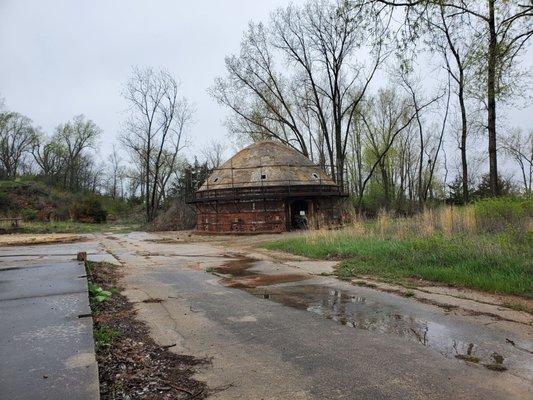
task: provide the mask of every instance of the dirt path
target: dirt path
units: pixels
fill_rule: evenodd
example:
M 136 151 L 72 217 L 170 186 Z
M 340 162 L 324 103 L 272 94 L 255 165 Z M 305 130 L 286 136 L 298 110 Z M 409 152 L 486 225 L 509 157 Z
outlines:
M 533 378 L 533 333 L 528 321 L 512 322 L 516 316 L 505 318 L 482 311 L 438 306 L 317 275 L 332 269 L 332 263 L 300 261 L 296 258 L 288 260 L 252 249 L 253 239 L 195 238 L 184 232 L 161 234 L 134 233 L 125 235 L 103 235 L 96 237 L 123 267 L 124 294 L 135 304 L 139 317 L 149 326 L 151 335 L 160 345 L 175 345 L 172 350 L 212 359 L 211 367 L 202 368 L 197 377 L 206 381 L 215 399 L 242 399 L 445 398 L 530 398 Z M 162 298 L 163 302 L 142 302 L 151 298 Z

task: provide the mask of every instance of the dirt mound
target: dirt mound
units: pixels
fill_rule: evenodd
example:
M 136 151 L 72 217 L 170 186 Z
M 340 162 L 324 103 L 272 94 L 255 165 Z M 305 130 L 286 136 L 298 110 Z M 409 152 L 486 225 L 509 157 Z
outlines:
M 196 213 L 193 207 L 192 207 L 183 200 L 175 200 L 166 211 L 159 215 L 151 225 L 150 225 L 148 230 L 153 231 L 163 231 L 184 230 L 193 229 L 196 224 Z

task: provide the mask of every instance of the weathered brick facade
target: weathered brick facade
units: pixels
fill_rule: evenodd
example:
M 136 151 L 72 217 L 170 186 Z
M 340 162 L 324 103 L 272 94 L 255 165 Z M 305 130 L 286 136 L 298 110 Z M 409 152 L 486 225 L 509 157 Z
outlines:
M 312 229 L 330 228 L 341 225 L 343 218 L 340 207 L 341 193 L 337 185 L 316 166 L 295 150 L 276 142 L 260 142 L 247 147 L 214 171 L 198 191 L 195 200 L 197 215 L 197 232 L 210 234 L 223 233 L 239 234 L 268 233 L 276 233 L 304 227 Z
M 286 230 L 286 215 L 284 201 L 251 201 L 249 202 L 231 202 L 220 204 L 202 204 L 197 206 L 197 230 L 203 232 L 214 233 L 218 232 L 233 233 L 275 232 L 281 232 Z
M 291 213 L 291 199 L 286 200 L 231 202 L 220 204 L 197 204 L 197 231 L 207 233 L 229 233 L 233 234 L 246 233 L 277 233 L 293 229 L 293 219 Z M 294 200 L 299 202 L 306 201 L 308 209 L 306 216 L 309 228 L 314 229 L 333 228 L 341 225 L 343 218 L 340 211 L 338 198 L 328 199 Z

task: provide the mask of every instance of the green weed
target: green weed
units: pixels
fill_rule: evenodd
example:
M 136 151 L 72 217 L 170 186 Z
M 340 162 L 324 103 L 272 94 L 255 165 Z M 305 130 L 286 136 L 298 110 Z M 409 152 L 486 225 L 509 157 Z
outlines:
M 98 285 L 91 282 L 88 282 L 89 296 L 91 302 L 98 304 L 103 302 L 107 300 L 112 294 L 110 291 L 104 290 L 99 286 Z
M 113 328 L 106 325 L 101 324 L 94 329 L 93 333 L 95 344 L 97 348 L 101 348 L 109 345 L 117 338 L 121 336 L 121 332 Z

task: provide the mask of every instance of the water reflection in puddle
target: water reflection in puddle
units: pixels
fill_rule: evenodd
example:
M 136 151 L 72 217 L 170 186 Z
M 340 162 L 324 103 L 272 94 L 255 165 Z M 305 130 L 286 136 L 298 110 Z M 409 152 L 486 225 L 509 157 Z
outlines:
M 489 349 L 485 349 L 471 342 L 454 339 L 451 331 L 444 325 L 412 316 L 400 314 L 395 307 L 376 303 L 364 297 L 351 295 L 337 289 L 320 285 L 299 285 L 267 289 L 265 288 L 247 289 L 251 294 L 291 307 L 306 310 L 351 328 L 361 329 L 382 334 L 389 334 L 403 337 L 434 349 L 449 358 L 454 357 L 473 363 L 480 363 L 493 370 L 501 371 L 505 369 L 503 356 Z
M 395 304 L 379 303 L 371 299 L 346 292 L 329 286 L 300 283 L 287 286 L 287 283 L 302 281 L 310 278 L 306 274 L 279 274 L 275 275 L 263 273 L 255 268 L 260 262 L 248 259 L 230 261 L 214 270 L 224 276 L 219 282 L 224 285 L 244 290 L 258 297 L 290 307 L 308 311 L 348 327 L 374 332 L 399 336 L 431 348 L 449 358 L 456 358 L 472 364 L 480 364 L 494 371 L 505 371 L 510 364 L 502 355 L 483 343 L 475 343 L 467 339 L 469 335 L 457 334 L 456 329 L 437 322 L 402 313 L 402 309 Z M 274 286 L 281 283 L 286 285 Z

